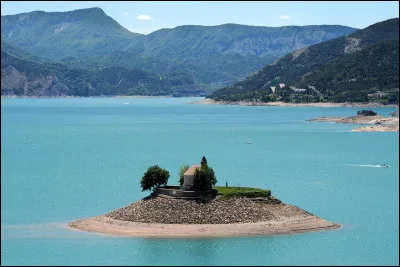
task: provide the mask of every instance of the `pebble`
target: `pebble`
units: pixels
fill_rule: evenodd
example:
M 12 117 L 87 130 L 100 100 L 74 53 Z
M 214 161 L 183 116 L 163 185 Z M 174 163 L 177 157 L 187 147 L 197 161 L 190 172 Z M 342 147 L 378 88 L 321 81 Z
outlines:
M 252 223 L 271 220 L 274 216 L 263 207 L 268 204 L 256 202 L 246 198 L 215 198 L 204 203 L 196 200 L 189 200 L 159 197 L 143 199 L 129 205 L 106 214 L 109 217 L 120 220 L 136 222 L 149 223 L 176 224 L 218 224 L 241 223 Z

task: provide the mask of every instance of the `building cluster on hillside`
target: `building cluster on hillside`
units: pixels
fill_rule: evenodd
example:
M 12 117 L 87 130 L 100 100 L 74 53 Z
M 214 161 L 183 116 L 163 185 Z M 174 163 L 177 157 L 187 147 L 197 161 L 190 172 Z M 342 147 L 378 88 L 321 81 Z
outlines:
M 381 98 L 387 95 L 389 93 L 378 91 L 370 94 L 368 94 L 368 98 L 374 98 L 372 99 Z
M 273 93 L 276 93 L 276 87 L 278 86 L 272 86 L 270 87 Z M 278 87 L 281 89 L 285 87 L 285 84 L 281 83 L 277 85 L 279 86 Z
M 323 94 L 315 88 L 315 86 L 308 85 L 307 88 L 297 88 L 294 86 L 288 86 L 290 89 L 291 95 L 297 95 L 310 93 L 308 94 L 315 94 L 320 96 Z M 281 88 L 287 87 L 284 83 L 280 83 L 276 86 L 270 86 L 270 88 L 273 94 L 276 94 L 278 89 L 283 89 Z
M 307 89 L 299 88 L 293 87 L 295 86 L 290 86 L 290 87 L 293 92 L 293 94 L 297 95 L 298 94 L 303 94 L 307 92 Z

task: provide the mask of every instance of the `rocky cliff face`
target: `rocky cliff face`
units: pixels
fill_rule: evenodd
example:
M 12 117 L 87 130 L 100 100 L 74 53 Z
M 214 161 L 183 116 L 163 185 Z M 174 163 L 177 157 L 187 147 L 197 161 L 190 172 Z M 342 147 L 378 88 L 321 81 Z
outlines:
M 25 73 L 18 71 L 14 66 L 9 66 L 1 70 L 1 95 L 13 95 L 36 96 L 66 96 L 70 93 L 68 87 L 58 80 L 58 77 L 54 75 L 46 75 L 29 78 Z
M 182 58 L 192 58 L 200 56 L 221 55 L 229 55 L 234 54 L 244 56 L 271 57 L 277 58 L 295 50 L 314 44 L 352 33 L 357 29 L 336 25 L 295 26 L 275 27 L 268 27 L 252 26 L 232 24 L 226 24 L 217 26 L 200 26 L 188 25 L 177 27 L 173 29 L 165 29 L 146 35 L 145 54 L 160 56 L 167 55 L 171 57 Z

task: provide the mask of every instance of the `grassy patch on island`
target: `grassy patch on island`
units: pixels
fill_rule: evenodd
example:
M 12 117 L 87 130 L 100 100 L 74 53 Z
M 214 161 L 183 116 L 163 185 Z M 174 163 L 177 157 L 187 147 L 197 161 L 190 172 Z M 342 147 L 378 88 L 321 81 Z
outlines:
M 267 190 L 263 189 L 246 187 L 230 187 L 216 186 L 212 188 L 218 190 L 219 195 L 223 196 L 224 197 L 247 197 L 251 198 L 260 197 L 269 197 L 271 194 L 271 190 Z

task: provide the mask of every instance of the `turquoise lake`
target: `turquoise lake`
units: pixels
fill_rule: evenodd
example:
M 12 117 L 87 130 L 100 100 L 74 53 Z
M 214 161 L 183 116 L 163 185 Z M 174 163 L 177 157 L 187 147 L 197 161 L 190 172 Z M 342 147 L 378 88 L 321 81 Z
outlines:
M 315 122 L 306 122 L 307 119 L 323 116 L 353 116 L 360 108 L 285 107 L 261 107 L 187 104 L 201 98 L 72 98 L 68 99 L 1 99 L 1 265 L 399 265 L 399 132 L 350 132 L 356 125 Z M 72 230 L 66 227 L 67 222 L 106 213 L 139 200 L 147 195 L 140 187 L 140 179 L 149 166 L 157 164 L 171 173 L 169 184 L 177 184 L 179 167 L 183 164 L 197 165 L 205 155 L 210 166 L 214 168 L 218 181 L 217 185 L 247 186 L 271 189 L 273 195 L 286 203 L 295 205 L 320 217 L 344 225 L 341 229 L 300 234 L 246 237 L 179 239 L 130 238 L 109 236 Z M 381 115 L 388 116 L 395 108 L 372 108 Z M 388 163 L 391 168 L 380 168 L 375 165 Z

